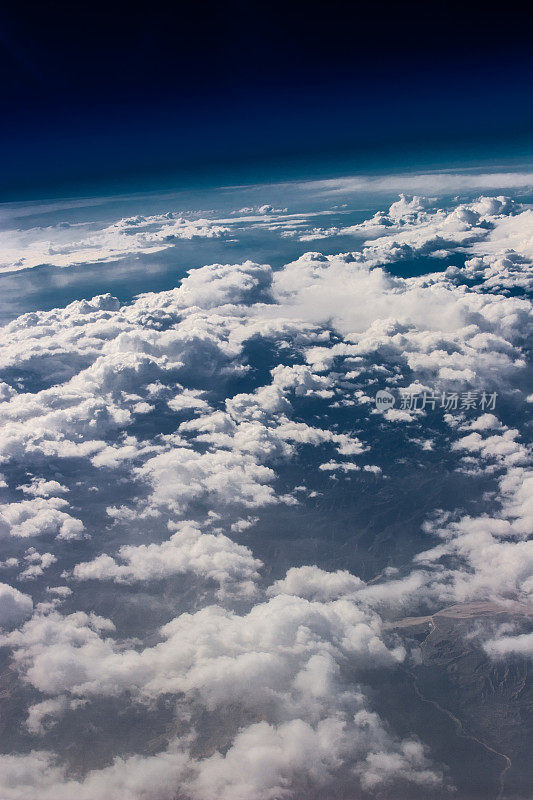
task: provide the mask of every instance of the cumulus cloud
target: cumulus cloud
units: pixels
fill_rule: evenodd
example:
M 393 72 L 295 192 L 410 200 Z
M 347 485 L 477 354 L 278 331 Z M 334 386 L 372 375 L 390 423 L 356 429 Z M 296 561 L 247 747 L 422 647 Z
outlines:
M 0 583 L 0 627 L 6 627 L 18 624 L 32 614 L 33 604 L 31 597 L 25 594 L 5 583 Z
M 494 659 L 502 659 L 510 655 L 525 656 L 533 659 L 533 633 L 520 634 L 522 635 L 508 636 L 503 635 L 486 641 L 483 646 L 486 652 Z
M 37 497 L 48 497 L 68 493 L 68 488 L 64 486 L 57 481 L 51 480 L 38 479 L 34 478 L 29 484 L 18 487 L 25 493 Z
M 28 565 L 18 576 L 18 580 L 31 580 L 42 575 L 44 571 L 57 561 L 56 556 L 49 552 L 43 553 L 39 553 L 35 548 L 31 547 L 25 552 L 24 559 Z
M 77 778 L 50 750 L 4 756 L 2 798 L 98 798 L 110 792 L 129 800 L 173 800 L 177 791 L 187 800 L 255 800 L 300 796 L 304 785 L 320 796 L 387 794 L 406 781 L 421 785 L 429 794 L 444 781 L 423 744 L 409 733 L 400 738 L 375 711 L 362 679 L 373 671 L 398 669 L 408 655 L 387 620 L 417 608 L 483 598 L 532 598 L 531 461 L 515 403 L 526 395 L 527 337 L 532 320 L 526 279 L 531 267 L 530 212 L 502 196 L 443 203 L 417 195 L 400 199 L 362 224 L 335 227 L 334 232 L 365 239 L 359 251 L 333 255 L 310 252 L 279 268 L 253 262 L 209 265 L 190 271 L 175 290 L 145 293 L 123 306 L 109 294 L 21 316 L 0 330 L 0 365 L 7 378 L 0 386 L 0 455 L 3 471 L 0 532 L 17 554 L 2 563 L 42 592 L 32 615 L 32 598 L 4 584 L 6 618 L 1 643 L 11 650 L 13 668 L 32 695 L 26 718 L 26 734 L 46 738 L 58 718 L 89 720 L 91 705 L 106 699 L 153 714 L 171 697 L 177 723 L 158 753 L 117 758 Z M 282 578 L 264 538 L 292 503 L 306 520 L 341 475 L 354 484 L 389 483 L 387 455 L 392 438 L 407 460 L 415 443 L 417 459 L 431 458 L 483 479 L 484 492 L 475 511 L 431 509 L 414 560 L 380 572 L 366 582 L 348 570 L 285 564 Z M 188 220 L 162 215 L 128 218 L 99 231 L 70 232 L 50 263 L 111 259 L 127 252 L 152 252 L 180 236 L 225 236 L 240 225 L 307 235 L 308 217 L 268 207 L 241 210 L 229 220 Z M 398 407 L 384 415 L 377 413 L 371 397 L 383 386 L 395 389 L 496 391 L 501 407 L 433 417 Z M 447 253 L 467 253 L 466 265 L 414 278 L 396 277 L 386 266 L 426 255 L 442 257 Z M 506 632 L 484 644 L 497 657 L 529 650 L 529 639 Z M 128 612 L 139 601 L 160 616 L 149 632 L 132 633 Z M 92 505 L 83 494 L 89 481 L 72 477 L 89 476 L 95 508 L 102 489 L 110 525 L 93 522 Z M 94 590 L 103 605 L 110 589 L 118 603 L 97 615 L 82 605 Z M 94 533 L 100 537 L 69 546 L 67 565 L 63 541 Z M 23 257 L 40 264 L 44 247 L 40 242 Z M 170 578 L 171 593 L 161 597 L 155 582 Z M 428 176 L 413 176 L 413 191 L 422 192 Z M 25 537 L 48 537 L 28 550 Z M 179 582 L 195 587 L 182 598 Z M 438 177 L 450 188 L 458 176 Z
M 475 598 L 530 598 L 533 592 L 531 577 L 533 566 L 533 502 L 533 476 L 529 449 L 517 439 L 519 431 L 496 425 L 490 414 L 487 419 L 480 417 L 481 424 L 473 423 L 466 427 L 475 430 L 452 443 L 452 449 L 474 453 L 479 472 L 487 468 L 498 473 L 498 510 L 492 515 L 485 513 L 476 517 L 468 515 L 445 516 L 425 524 L 426 531 L 440 537 L 443 542 L 434 548 L 419 554 L 415 560 L 421 564 L 431 565 L 451 556 L 456 562 L 456 567 L 445 570 L 433 587 L 443 600 L 463 601 Z M 497 427 L 498 433 L 491 432 Z
M 90 771 L 84 779 L 78 780 L 68 777 L 66 768 L 58 763 L 56 758 L 47 751 L 37 750 L 27 755 L 7 755 L 1 757 L 3 778 L 0 786 L 5 800 L 25 800 L 34 793 L 44 800 L 69 800 L 74 796 L 84 800 L 97 800 L 110 791 L 124 800 L 146 800 L 150 797 L 159 800 L 172 800 L 181 777 L 186 773 L 187 757 L 174 745 L 166 751 L 151 758 L 138 756 L 116 759 L 111 767 Z
M 264 721 L 235 728 L 230 749 L 188 764 L 188 775 L 180 778 L 186 796 L 206 800 L 216 792 L 225 797 L 252 797 L 260 799 L 307 776 L 316 785 L 325 785 L 344 774 L 349 785 L 373 786 L 395 780 L 408 780 L 430 786 L 440 783 L 443 777 L 431 766 L 421 745 L 408 739 L 399 740 L 387 732 L 381 719 L 367 708 L 367 700 L 361 688 L 343 679 L 340 667 L 345 660 L 354 668 L 393 667 L 406 656 L 402 648 L 386 644 L 379 616 L 347 599 L 309 600 L 286 591 L 300 589 L 290 575 L 272 599 L 254 605 L 249 613 L 240 615 L 213 605 L 193 614 L 182 614 L 160 629 L 161 643 L 137 651 L 113 639 L 114 626 L 107 620 L 80 612 L 64 616 L 53 610 L 36 615 L 19 630 L 4 636 L 1 642 L 14 648 L 14 663 L 32 685 L 50 698 L 31 710 L 27 725 L 39 733 L 46 718 L 63 711 L 72 700 L 118 695 L 126 691 L 145 701 L 169 693 L 195 698 L 209 713 L 236 703 Z M 329 598 L 346 592 L 348 574 L 332 578 L 325 590 L 313 594 Z M 380 759 L 390 762 L 381 779 L 375 768 Z M 344 769 L 343 763 L 356 763 L 356 771 Z M 326 584 L 325 575 L 316 575 L 320 583 Z
M 6 800 L 21 800 L 37 790 L 42 800 L 67 800 L 74 795 L 82 800 L 97 800 L 110 791 L 124 800 L 174 800 L 177 788 L 185 800 L 209 800 L 216 796 L 229 800 L 261 800 L 277 796 L 290 796 L 303 781 L 327 792 L 339 773 L 339 762 L 355 747 L 349 736 L 356 731 L 348 729 L 339 719 L 331 718 L 314 727 L 299 720 L 275 726 L 262 722 L 252 725 L 240 732 L 231 748 L 223 755 L 218 753 L 206 758 L 193 760 L 180 740 L 172 740 L 165 750 L 153 756 L 116 758 L 111 766 L 90 772 L 82 779 L 67 777 L 66 770 L 45 751 L 33 751 L 27 755 L 2 755 L 3 781 L 0 785 Z M 430 766 L 420 743 L 405 739 L 392 754 L 386 747 L 395 744 L 385 733 L 376 717 L 363 712 L 356 718 L 360 730 L 365 730 L 365 740 L 354 745 L 363 753 L 370 750 L 358 771 L 359 787 L 376 788 L 397 781 L 416 783 L 429 789 L 441 783 L 441 775 Z M 352 790 L 357 790 L 357 783 L 351 775 L 342 781 Z
M 79 612 L 64 617 L 54 611 L 49 614 L 36 616 L 21 629 L 4 637 L 3 643 L 15 647 L 14 660 L 37 689 L 50 694 L 68 692 L 76 696 L 115 695 L 128 689 L 148 698 L 166 692 L 198 692 L 209 706 L 238 696 L 255 706 L 265 707 L 270 703 L 290 699 L 292 681 L 312 655 L 329 653 L 334 660 L 342 653 L 361 666 L 375 664 L 392 665 L 402 660 L 405 652 L 400 648 L 389 648 L 383 640 L 378 616 L 351 602 L 340 599 L 331 603 L 307 600 L 294 595 L 283 594 L 253 606 L 248 614 L 241 616 L 217 606 L 209 606 L 194 614 L 182 614 L 160 629 L 162 643 L 138 652 L 120 647 L 108 635 L 114 628 L 111 621 Z M 309 631 L 301 642 L 298 632 L 305 629 Z M 238 675 L 247 675 L 245 688 Z M 299 705 L 298 696 L 293 696 L 290 702 Z M 205 640 L 205 631 L 210 631 L 209 640 Z
M 62 498 L 53 497 L 49 498 L 34 497 L 35 499 L 0 505 L 0 536 L 9 536 L 25 538 L 47 535 L 53 535 L 60 539 L 78 539 L 83 535 L 84 527 L 83 523 L 62 509 L 68 508 L 68 502 Z
M 315 599 L 324 601 L 336 599 L 345 595 L 350 595 L 357 591 L 363 586 L 363 582 L 357 577 L 345 570 L 340 570 L 336 572 L 327 572 L 315 566 L 306 566 L 290 569 L 283 580 L 276 581 L 268 590 L 270 595 L 285 594 L 292 594 L 310 599 Z
M 248 595 L 255 591 L 254 582 L 258 576 L 257 571 L 261 564 L 246 547 L 236 544 L 222 534 L 203 533 L 193 524 L 183 523 L 171 526 L 178 529 L 168 541 L 158 544 L 131 546 L 126 545 L 119 548 L 117 560 L 104 554 L 90 562 L 80 563 L 75 566 L 73 574 L 77 580 L 112 580 L 117 583 L 130 583 L 160 579 L 176 574 L 191 573 L 218 583 L 223 594 L 230 591 Z

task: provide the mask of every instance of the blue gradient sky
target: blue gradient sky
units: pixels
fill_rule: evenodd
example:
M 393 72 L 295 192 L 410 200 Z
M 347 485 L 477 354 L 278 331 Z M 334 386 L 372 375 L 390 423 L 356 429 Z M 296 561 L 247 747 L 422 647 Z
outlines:
M 361 5 L 294 3 L 251 4 L 233 1 L 224 3 L 156 5 L 140 10 L 95 2 L 89 6 L 58 3 L 29 10 L 19 3 L 3 3 L 0 12 L 0 100 L 3 111 L 0 142 L 4 156 L 0 190 L 2 200 L 117 188 L 144 189 L 232 179 L 251 180 L 361 170 L 526 158 L 531 154 L 533 65 L 529 40 L 530 22 L 512 3 L 496 16 L 474 5 L 433 9 L 426 6 L 369 7 Z

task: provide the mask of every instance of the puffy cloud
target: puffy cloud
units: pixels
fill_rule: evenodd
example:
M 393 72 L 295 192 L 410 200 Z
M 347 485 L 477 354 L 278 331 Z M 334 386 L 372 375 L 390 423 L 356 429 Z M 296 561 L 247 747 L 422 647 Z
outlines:
M 432 588 L 445 601 L 461 601 L 484 598 L 528 598 L 533 592 L 531 577 L 533 567 L 533 541 L 530 537 L 533 532 L 533 473 L 531 469 L 531 457 L 526 446 L 516 441 L 519 431 L 500 426 L 497 433 L 492 433 L 495 424 L 491 414 L 488 420 L 481 417 L 481 425 L 462 426 L 475 429 L 452 444 L 453 449 L 476 454 L 481 470 L 486 462 L 501 474 L 498 480 L 498 510 L 492 515 L 485 513 L 477 517 L 457 514 L 455 519 L 447 515 L 426 524 L 426 530 L 441 538 L 442 543 L 431 550 L 418 554 L 415 560 L 419 563 L 429 565 L 451 557 L 455 563 L 443 572 Z
M 533 633 L 527 633 L 513 636 L 504 635 L 485 641 L 483 645 L 486 652 L 494 659 L 502 659 L 510 655 L 525 656 L 533 659 Z
M 18 624 L 31 615 L 33 610 L 33 602 L 30 596 L 24 594 L 15 588 L 5 583 L 0 583 L 0 626 L 5 627 Z
M 284 579 L 276 582 L 268 589 L 269 595 L 286 594 L 292 594 L 312 600 L 319 600 L 324 601 L 336 599 L 345 595 L 351 595 L 363 586 L 363 582 L 346 570 L 341 570 L 334 572 L 329 572 L 321 569 L 316 566 L 292 567 L 287 573 Z
M 360 466 L 351 462 L 339 462 L 334 460 L 330 460 L 319 465 L 319 469 L 323 471 L 327 471 L 332 472 L 339 470 L 344 472 L 359 471 L 362 469 Z
M 223 594 L 230 592 L 249 594 L 255 591 L 254 585 L 261 562 L 253 557 L 249 549 L 233 542 L 222 534 L 203 533 L 193 524 L 183 523 L 171 526 L 178 529 L 170 539 L 160 544 L 141 545 L 137 546 L 126 545 L 119 548 L 117 560 L 103 554 L 90 562 L 80 563 L 75 566 L 73 574 L 77 580 L 112 580 L 117 583 L 129 583 L 161 579 L 176 574 L 191 573 L 218 583 Z
M 127 800 L 174 800 L 177 790 L 186 800 L 296 798 L 304 785 L 320 796 L 384 794 L 408 780 L 426 787 L 428 794 L 443 782 L 420 743 L 409 735 L 400 740 L 374 711 L 358 677 L 375 669 L 395 669 L 407 656 L 388 620 L 423 603 L 434 608 L 474 598 L 531 597 L 531 464 L 519 423 L 507 424 L 526 383 L 525 341 L 532 311 L 525 295 L 530 216 L 502 196 L 441 207 L 418 195 L 401 199 L 362 225 L 334 229 L 366 239 L 361 251 L 339 255 L 308 253 L 279 269 L 254 263 L 210 265 L 190 272 L 175 290 L 144 294 L 122 307 L 108 294 L 47 312 L 27 313 L 0 330 L 0 365 L 10 383 L 0 384 L 0 453 L 11 487 L 0 509 L 3 533 L 18 537 L 46 535 L 72 539 L 86 533 L 73 514 L 90 507 L 64 459 L 75 459 L 77 475 L 90 472 L 91 489 L 121 487 L 115 507 L 108 507 L 113 533 L 102 526 L 100 548 L 66 571 L 61 544 L 55 541 L 5 562 L 22 569 L 21 579 L 49 575 L 47 594 L 31 619 L 1 638 L 12 651 L 14 668 L 33 692 L 26 725 L 29 733 L 47 738 L 49 726 L 64 713 L 85 721 L 86 707 L 105 698 L 154 713 L 157 704 L 173 699 L 180 731 L 159 754 L 125 757 L 77 778 L 46 752 L 4 757 L 3 798 L 98 798 L 110 792 Z M 413 561 L 382 572 L 366 583 L 345 569 L 330 573 L 316 565 L 293 567 L 263 593 L 259 558 L 229 537 L 256 523 L 250 542 L 278 519 L 269 507 L 280 502 L 304 504 L 327 493 L 334 473 L 380 473 L 393 435 L 395 447 L 431 444 L 432 450 L 416 449 L 416 459 L 435 459 L 483 477 L 486 492 L 478 515 L 459 509 L 431 517 L 423 530 L 435 539 Z M 379 386 L 497 390 L 502 411 L 438 416 L 401 410 L 377 415 L 371 396 Z M 127 246 L 154 249 L 187 234 L 184 220 L 142 217 L 123 220 L 93 246 L 96 259 Z M 410 279 L 393 276 L 386 264 L 457 249 L 470 255 L 465 266 Z M 308 232 L 308 218 L 265 208 L 215 223 L 225 229 L 261 225 L 298 236 Z M 79 610 L 88 580 L 113 581 L 118 606 L 102 611 L 114 621 Z M 132 633 L 123 611 L 139 600 L 139 582 L 148 608 L 157 607 L 159 629 Z M 188 598 L 159 596 L 152 581 L 187 574 Z M 31 598 L 7 587 L 18 612 L 10 624 L 22 624 L 31 612 Z M 273 568 L 268 542 L 261 551 L 267 577 Z M 227 235 L 209 223 L 203 233 L 197 220 L 195 235 Z M 526 646 L 502 637 L 501 652 Z M 217 605 L 202 580 L 218 586 Z M 66 241 L 65 262 L 76 252 Z M 70 585 L 55 585 L 61 573 Z
M 47 592 L 51 594 L 61 598 L 65 598 L 73 594 L 72 590 L 67 586 L 56 586 L 54 587 L 47 587 Z
M 40 553 L 35 550 L 35 548 L 31 547 L 25 552 L 24 559 L 29 565 L 22 571 L 18 577 L 19 580 L 31 580 L 42 575 L 45 569 L 49 568 L 53 564 L 57 562 L 57 558 L 53 554 L 48 552 L 44 553 Z
M 471 422 L 463 425 L 463 429 L 468 430 L 481 431 L 498 429 L 502 428 L 502 424 L 498 418 L 494 414 L 484 413 Z
M 270 468 L 260 465 L 250 455 L 222 450 L 200 453 L 191 448 L 175 447 L 148 460 L 135 471 L 136 476 L 150 483 L 152 491 L 148 500 L 153 507 L 163 507 L 180 514 L 185 513 L 189 505 L 194 501 L 204 500 L 226 505 L 240 504 L 249 507 L 258 507 L 276 502 L 274 491 L 268 484 L 274 479 L 275 473 Z
M 30 483 L 19 487 L 24 493 L 37 497 L 48 497 L 68 493 L 69 489 L 58 482 L 54 480 L 48 480 L 34 478 Z
M 61 715 L 67 709 L 73 706 L 80 701 L 69 702 L 66 698 L 61 696 L 56 698 L 45 700 L 29 707 L 27 717 L 25 723 L 26 727 L 31 734 L 38 735 L 43 735 L 49 727 L 53 726 L 57 721 L 57 717 Z
M 395 781 L 408 781 L 431 787 L 442 783 L 442 776 L 431 767 L 422 747 L 418 742 L 406 740 L 391 751 L 394 744 L 385 733 L 377 717 L 363 710 L 356 713 L 352 726 L 335 717 L 324 719 L 314 728 L 299 719 L 275 727 L 264 722 L 251 726 L 238 735 L 232 747 L 223 757 L 218 754 L 206 761 L 192 787 L 194 797 L 205 798 L 218 796 L 226 800 L 259 800 L 287 795 L 293 782 L 299 783 L 303 775 L 314 786 L 326 791 L 338 767 L 339 762 L 358 751 L 361 758 L 356 771 L 364 789 L 374 789 Z M 348 777 L 344 782 L 353 790 L 354 781 Z M 370 749 L 365 759 L 361 757 Z M 376 751 L 380 745 L 384 751 Z
M 34 791 L 44 800 L 69 800 L 73 796 L 86 800 L 98 800 L 109 792 L 124 800 L 174 800 L 177 790 L 184 800 L 210 800 L 216 796 L 229 800 L 263 800 L 267 798 L 293 796 L 304 778 L 307 785 L 327 791 L 341 771 L 339 764 L 356 750 L 362 756 L 356 779 L 353 775 L 341 776 L 349 791 L 358 791 L 361 785 L 373 789 L 399 780 L 413 782 L 430 788 L 441 783 L 443 776 L 431 768 L 420 744 L 412 739 L 398 743 L 388 737 L 375 716 L 361 711 L 351 727 L 336 718 L 326 719 L 314 727 L 301 720 L 274 726 L 262 721 L 249 726 L 238 734 L 234 743 L 224 755 L 218 753 L 202 759 L 192 759 L 183 743 L 174 738 L 162 752 L 152 756 L 116 758 L 112 765 L 99 770 L 92 770 L 82 779 L 67 777 L 66 772 L 46 751 L 33 751 L 26 755 L 1 756 L 3 778 L 0 787 L 6 800 L 24 800 Z
M 331 378 L 315 374 L 305 365 L 301 365 L 287 366 L 279 365 L 272 370 L 273 383 L 278 386 L 283 390 L 293 390 L 297 396 L 327 398 L 332 397 L 334 393 L 331 388 L 332 384 Z
M 506 214 L 501 216 L 494 224 L 482 248 L 483 254 L 499 254 L 503 251 L 509 251 L 519 253 L 529 259 L 533 259 L 533 212 L 530 208 L 512 216 Z
M 79 613 L 62 616 L 55 610 L 34 616 L 23 628 L 3 637 L 2 643 L 14 647 L 14 663 L 32 685 L 51 698 L 32 708 L 27 723 L 36 733 L 73 700 L 131 692 L 141 700 L 169 693 L 195 698 L 209 713 L 236 703 L 264 721 L 235 727 L 230 749 L 188 763 L 188 774 L 182 774 L 180 784 L 187 798 L 205 800 L 217 793 L 224 797 L 253 797 L 261 800 L 284 786 L 288 791 L 304 775 L 316 786 L 326 786 L 333 780 L 343 780 L 353 787 L 405 779 L 433 786 L 443 778 L 428 763 L 422 747 L 408 739 L 400 741 L 387 732 L 381 719 L 367 709 L 367 701 L 359 686 L 342 678 L 341 665 L 347 662 L 354 668 L 392 667 L 404 658 L 404 649 L 386 645 L 379 616 L 347 599 L 329 599 L 352 589 L 354 582 L 347 573 L 330 576 L 317 569 L 313 576 L 318 589 L 312 601 L 286 591 L 308 593 L 300 575 L 291 574 L 275 591 L 284 591 L 241 615 L 213 606 L 178 616 L 160 629 L 161 643 L 139 650 L 112 639 L 113 625 L 98 616 Z M 391 763 L 381 779 L 376 775 L 375 762 L 388 757 Z M 97 773 L 90 773 L 81 786 L 82 793 Z
M 180 780 L 186 773 L 188 762 L 187 755 L 174 746 L 153 757 L 132 756 L 128 758 L 116 758 L 111 766 L 103 769 L 90 771 L 84 779 L 78 780 L 68 777 L 65 767 L 58 764 L 53 755 L 45 751 L 33 751 L 27 755 L 1 755 L 2 777 L 0 786 L 4 800 L 25 800 L 33 795 L 45 800 L 70 800 L 74 796 L 82 800 L 97 800 L 110 792 L 124 800 L 173 800 Z
M 83 536 L 84 526 L 82 522 L 68 514 L 63 509 L 68 507 L 68 502 L 62 498 L 52 497 L 46 498 L 36 497 L 31 500 L 24 500 L 19 502 L 0 505 L 0 536 L 9 536 L 25 538 L 53 534 L 59 539 L 78 539 Z
M 493 459 L 510 466 L 527 463 L 528 457 L 527 449 L 515 440 L 519 435 L 518 429 L 506 429 L 500 433 L 484 437 L 474 427 L 474 432 L 463 437 L 453 444 L 453 448 L 457 450 L 464 450 L 473 453 L 479 453 L 483 459 Z
M 109 621 L 93 615 L 76 613 L 63 617 L 56 612 L 36 616 L 21 629 L 5 637 L 2 643 L 15 647 L 14 660 L 37 689 L 50 694 L 68 692 L 77 696 L 117 694 L 128 688 L 142 696 L 154 696 L 166 692 L 198 692 L 208 705 L 228 702 L 238 692 L 240 698 L 256 706 L 278 705 L 275 697 L 289 699 L 293 680 L 312 655 L 329 653 L 334 660 L 342 654 L 360 666 L 375 664 L 392 665 L 404 658 L 403 649 L 388 648 L 381 636 L 380 617 L 349 601 L 340 599 L 330 603 L 306 600 L 295 595 L 284 594 L 255 605 L 248 614 L 241 616 L 217 606 L 209 606 L 194 614 L 182 614 L 161 628 L 162 643 L 139 652 L 121 647 L 108 637 L 101 639 L 100 632 L 109 632 L 114 628 Z M 247 677 L 244 687 L 239 675 Z M 296 695 L 291 702 L 300 704 Z
M 349 256 L 322 256 L 318 254 L 307 254 L 274 276 L 274 292 L 289 313 L 322 325 L 330 318 L 336 328 L 346 340 L 330 347 L 310 347 L 305 356 L 316 371 L 324 371 L 343 359 L 373 354 L 409 368 L 433 386 L 444 386 L 452 383 L 481 384 L 485 388 L 518 374 L 525 366 L 519 348 L 530 311 L 529 304 L 521 299 L 456 291 L 444 278 L 425 283 L 423 279 L 399 280 L 378 268 L 373 270 Z M 430 310 L 439 307 L 438 317 Z

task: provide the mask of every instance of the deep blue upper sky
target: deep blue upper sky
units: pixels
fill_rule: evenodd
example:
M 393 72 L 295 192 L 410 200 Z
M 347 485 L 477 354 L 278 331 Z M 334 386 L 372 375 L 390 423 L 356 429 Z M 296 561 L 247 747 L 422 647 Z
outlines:
M 533 128 L 530 18 L 509 3 L 496 15 L 475 6 L 398 5 L 394 7 L 326 3 L 230 3 L 146 4 L 141 9 L 113 4 L 51 4 L 3 3 L 0 10 L 0 99 L 4 120 L 0 133 L 4 157 L 1 199 L 83 191 L 96 184 L 147 188 L 214 176 L 278 176 L 287 170 L 306 175 L 319 160 L 330 172 L 350 166 L 367 169 L 454 160 L 531 155 L 530 135 Z

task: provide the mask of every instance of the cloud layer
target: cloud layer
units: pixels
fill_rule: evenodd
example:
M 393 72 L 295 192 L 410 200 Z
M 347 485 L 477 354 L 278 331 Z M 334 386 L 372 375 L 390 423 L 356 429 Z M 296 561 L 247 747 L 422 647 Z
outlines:
M 17 724 L 30 744 L 1 757 L 4 777 L 0 793 L 8 800 L 31 797 L 97 800 L 110 793 L 125 800 L 264 800 L 351 796 L 440 798 L 454 783 L 415 731 L 399 733 L 376 704 L 371 681 L 397 674 L 416 658 L 413 645 L 387 624 L 399 616 L 439 610 L 445 605 L 483 599 L 530 604 L 533 592 L 531 457 L 523 418 L 528 396 L 532 217 L 529 209 L 502 195 L 443 202 L 404 194 L 389 207 L 354 225 L 319 229 L 313 220 L 262 204 L 219 219 L 187 219 L 164 214 L 126 218 L 97 232 L 66 232 L 63 252 L 42 241 L 27 248 L 23 263 L 8 248 L 5 263 L 24 265 L 86 263 L 160 249 L 176 238 L 229 236 L 246 226 L 268 225 L 289 240 L 360 237 L 361 249 L 335 254 L 308 252 L 278 268 L 248 260 L 193 268 L 175 289 L 142 294 L 124 305 L 108 294 L 20 316 L 0 330 L 0 459 L 3 467 L 0 530 L 6 555 L 0 565 L 9 582 L 0 584 L 2 638 L 23 697 Z M 341 560 L 350 531 L 334 528 L 336 505 L 353 496 L 402 500 L 402 472 L 408 464 L 461 477 L 472 486 L 469 506 L 448 496 L 446 508 L 420 494 L 411 518 L 423 520 L 414 532 L 404 525 L 405 549 L 392 543 L 373 574 L 354 574 Z M 75 731 L 101 724 L 98 703 L 147 719 L 160 736 L 161 718 L 169 706 L 171 721 L 154 745 L 140 722 L 136 750 L 118 738 L 115 752 L 76 774 L 53 738 L 63 724 Z M 378 388 L 435 395 L 434 407 L 380 413 L 372 400 Z M 501 631 L 483 644 L 491 658 L 531 652 L 531 634 Z M 317 563 L 325 540 L 338 566 L 291 560 L 294 533 L 316 544 Z M 496 393 L 495 409 L 441 407 L 442 393 Z M 444 269 L 412 277 L 401 270 L 415 258 L 437 258 Z M 332 527 L 320 539 L 317 519 L 330 502 Z M 321 183 L 312 191 L 360 191 L 355 185 Z M 483 176 L 466 176 L 461 189 L 480 185 Z M 451 177 L 440 176 L 441 186 L 452 191 Z

